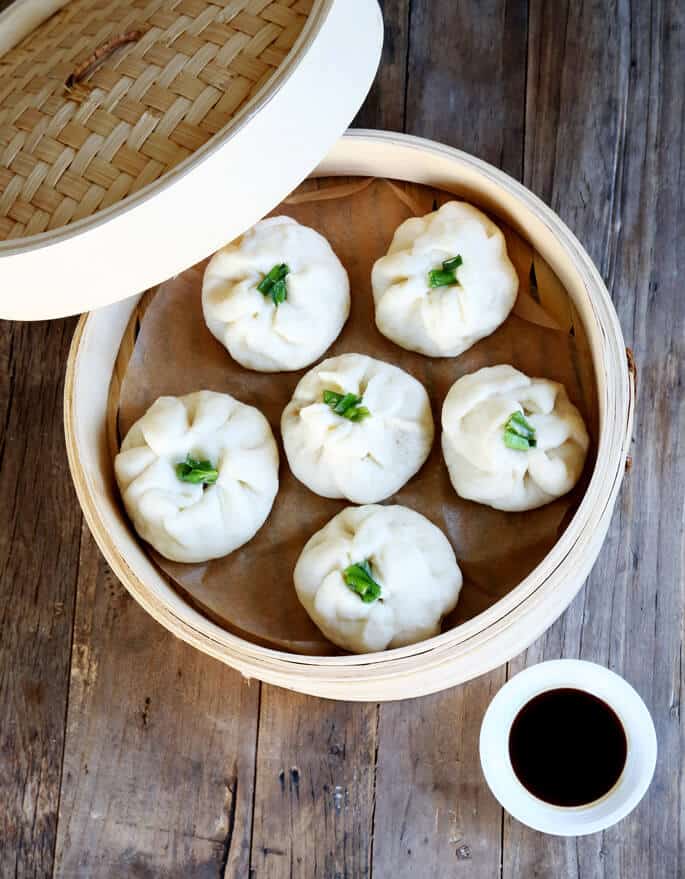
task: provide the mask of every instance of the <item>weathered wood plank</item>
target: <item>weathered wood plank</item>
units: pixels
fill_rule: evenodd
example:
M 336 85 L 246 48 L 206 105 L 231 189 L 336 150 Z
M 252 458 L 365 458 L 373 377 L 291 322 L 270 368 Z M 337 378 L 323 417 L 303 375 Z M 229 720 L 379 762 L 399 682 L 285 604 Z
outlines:
M 481 720 L 491 698 L 504 681 L 503 668 L 459 688 L 413 702 L 381 705 L 380 712 L 373 863 L 374 879 L 423 876 L 464 875 L 493 879 L 500 871 L 501 810 L 486 788 L 479 768 L 477 743 Z M 520 177 L 522 167 L 526 48 L 526 4 L 493 0 L 476 4 L 435 0 L 431 3 L 413 2 L 410 28 L 406 130 L 466 149 Z
M 405 88 L 407 73 L 407 64 L 409 29 L 410 0 L 380 0 L 384 22 L 384 43 L 381 63 L 377 77 L 367 98 L 353 123 L 353 127 L 365 127 L 399 131 L 404 130 L 405 114 Z
M 343 703 L 314 699 L 263 685 L 260 719 L 251 866 L 254 879 L 280 879 L 284 877 L 315 879 L 361 879 L 370 875 L 377 709 L 373 704 Z
M 81 514 L 70 484 L 62 427 L 62 377 L 74 321 L 70 320 L 51 323 L 0 324 L 0 593 L 0 877 L 50 876 L 52 868 L 62 755 L 73 610 L 77 573 Z
M 84 525 L 75 625 L 62 789 L 59 817 L 55 875 L 69 879 L 213 877 L 247 876 L 259 686 L 245 681 L 235 672 L 174 638 L 141 609 L 112 575 Z
M 478 760 L 478 738 L 484 710 L 503 682 L 503 674 L 499 672 L 481 678 L 464 687 L 416 700 L 382 706 L 379 732 L 373 872 L 374 879 L 413 879 L 424 876 L 465 875 L 492 878 L 499 874 L 501 811 L 481 779 Z
M 408 71 L 406 129 L 410 133 L 439 140 L 470 152 L 520 178 L 522 171 L 526 52 L 527 0 L 487 0 L 456 3 L 451 0 L 413 1 L 412 6 Z
M 684 692 L 682 651 L 685 569 L 683 552 L 685 448 L 685 301 L 681 287 L 685 201 L 682 184 L 685 144 L 680 86 L 685 72 L 685 8 L 677 2 L 591 4 L 590 8 L 572 3 L 546 4 L 535 0 L 531 5 L 525 181 L 553 205 L 585 244 L 608 282 L 628 343 L 634 348 L 640 374 L 632 472 L 627 476 L 605 548 L 585 587 L 568 612 L 526 655 L 512 665 L 512 673 L 540 659 L 577 656 L 604 664 L 626 677 L 643 695 L 655 718 L 660 753 L 655 780 L 646 799 L 630 817 L 603 834 L 568 841 L 540 836 L 508 818 L 505 824 L 504 877 L 579 875 L 585 879 L 682 876 L 685 872 L 685 818 L 682 807 L 685 782 L 682 757 L 685 727 L 681 711 Z

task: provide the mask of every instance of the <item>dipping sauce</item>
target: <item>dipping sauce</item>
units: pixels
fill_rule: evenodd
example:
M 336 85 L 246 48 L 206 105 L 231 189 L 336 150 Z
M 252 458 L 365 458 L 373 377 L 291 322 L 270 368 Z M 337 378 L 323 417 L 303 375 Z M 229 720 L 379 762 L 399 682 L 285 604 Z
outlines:
M 578 689 L 560 688 L 543 692 L 524 705 L 513 722 L 509 737 L 509 755 L 516 777 L 531 794 L 549 804 L 566 807 L 587 805 L 601 798 L 614 787 L 624 769 L 627 753 L 627 740 L 621 721 L 610 706 L 596 696 Z

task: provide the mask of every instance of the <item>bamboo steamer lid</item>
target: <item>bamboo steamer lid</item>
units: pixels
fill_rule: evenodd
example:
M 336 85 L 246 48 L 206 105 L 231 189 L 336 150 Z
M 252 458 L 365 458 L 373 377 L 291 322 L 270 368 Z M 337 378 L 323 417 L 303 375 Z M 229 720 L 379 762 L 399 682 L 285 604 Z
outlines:
M 87 310 L 128 297 L 189 267 L 244 231 L 283 199 L 319 162 L 352 119 L 368 91 L 380 59 L 383 23 L 375 0 L 63 0 L 24 0 L 0 14 L 0 317 L 12 319 L 52 318 Z

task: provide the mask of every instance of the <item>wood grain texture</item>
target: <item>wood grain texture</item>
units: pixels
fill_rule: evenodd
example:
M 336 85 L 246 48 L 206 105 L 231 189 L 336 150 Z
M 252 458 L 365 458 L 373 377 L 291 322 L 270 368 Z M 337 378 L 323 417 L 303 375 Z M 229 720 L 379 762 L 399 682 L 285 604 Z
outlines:
M 377 734 L 377 708 L 374 704 L 345 703 L 319 700 L 263 685 L 259 732 L 259 744 L 255 788 L 255 809 L 253 827 L 251 875 L 255 879 L 280 879 L 284 877 L 315 879 L 360 879 L 371 876 L 371 849 Z
M 500 873 L 502 811 L 485 786 L 478 761 L 478 733 L 486 707 L 505 679 L 504 667 L 459 688 L 414 702 L 380 705 L 373 867 L 374 877 L 465 875 L 490 879 Z M 478 5 L 436 0 L 430 3 L 414 2 L 411 10 L 405 130 L 474 152 L 519 177 L 523 161 L 524 94 L 527 28 L 525 5 L 493 0 Z
M 61 405 L 63 368 L 74 323 L 73 319 L 51 324 L 15 325 L 3 322 L 0 329 L 0 877 L 50 876 L 52 867 L 62 756 L 72 620 L 77 575 L 81 514 L 71 486 L 64 447 Z
M 412 879 L 425 876 L 476 876 L 490 879 L 499 875 L 501 810 L 481 779 L 478 760 L 478 738 L 484 709 L 502 684 L 502 673 L 494 673 L 480 678 L 463 687 L 415 700 L 381 705 L 376 791 L 373 873 L 374 879 Z
M 489 0 L 462 2 L 451 0 L 414 0 L 411 10 L 405 129 L 409 133 L 436 139 L 474 154 L 519 178 L 522 172 L 527 26 L 527 0 Z
M 384 22 L 384 44 L 380 68 L 369 95 L 353 123 L 353 127 L 363 127 L 397 131 L 404 131 L 406 106 L 405 101 L 405 92 L 409 39 L 409 28 L 411 0 L 380 0 Z
M 513 672 L 542 659 L 577 656 L 609 666 L 637 687 L 653 714 L 660 749 L 656 775 L 649 793 L 632 815 L 605 833 L 568 841 L 541 836 L 506 818 L 504 876 L 576 876 L 607 879 L 683 876 L 685 869 L 683 744 L 685 729 L 682 713 L 685 558 L 683 546 L 685 515 L 683 480 L 685 472 L 685 301 L 680 280 L 684 253 L 680 232 L 685 221 L 682 174 L 685 145 L 679 86 L 685 74 L 685 9 L 681 3 L 597 3 L 581 9 L 580 4 L 532 2 L 531 15 L 526 136 L 525 182 L 545 197 L 576 232 L 597 263 L 611 290 L 628 343 L 633 347 L 639 372 L 632 469 L 625 482 L 607 542 L 583 592 L 557 624 L 511 667 Z
M 237 876 L 247 876 L 259 685 L 245 681 L 240 675 L 174 638 L 139 607 L 114 578 L 84 526 L 72 659 L 62 794 L 59 819 L 55 875 L 67 879 L 138 877 L 142 879 Z

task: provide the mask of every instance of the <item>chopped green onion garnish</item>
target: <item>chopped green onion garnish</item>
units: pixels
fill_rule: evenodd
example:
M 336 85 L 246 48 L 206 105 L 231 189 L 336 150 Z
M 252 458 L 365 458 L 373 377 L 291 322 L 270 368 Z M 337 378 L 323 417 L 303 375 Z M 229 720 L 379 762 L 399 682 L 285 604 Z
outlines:
M 381 594 L 381 586 L 373 579 L 370 562 L 367 560 L 351 565 L 343 571 L 343 577 L 346 584 L 351 590 L 358 594 L 364 603 L 370 603 L 378 599 Z
M 361 400 L 354 393 L 341 394 L 325 389 L 323 396 L 324 402 L 331 407 L 336 414 L 344 414 L 348 409 Z
M 443 286 L 450 286 L 459 284 L 456 273 L 458 268 L 464 263 L 460 254 L 443 262 L 441 269 L 431 270 L 428 274 L 430 287 L 435 288 Z
M 507 447 L 515 450 L 526 451 L 537 445 L 535 428 L 527 421 L 524 415 L 519 411 L 517 411 L 510 416 L 505 425 L 504 434 L 504 442 Z
M 277 306 L 286 300 L 287 296 L 286 282 L 283 278 L 272 285 L 270 292 L 270 294 L 275 305 Z
M 444 271 L 456 271 L 463 263 L 461 255 L 458 255 L 453 258 L 449 260 L 443 262 L 442 267 Z
M 333 412 L 353 422 L 359 422 L 371 414 L 367 407 L 361 406 L 362 398 L 352 393 L 342 394 L 329 390 L 324 390 L 323 395 L 323 402 L 331 408 Z
M 531 444 L 529 440 L 509 430 L 505 430 L 504 435 L 504 442 L 507 447 L 514 450 L 526 451 L 531 448 Z
M 429 283 L 431 288 L 435 288 L 445 286 L 452 286 L 458 283 L 454 272 L 439 270 L 431 270 L 429 273 Z
M 210 461 L 200 461 L 193 459 L 189 454 L 185 461 L 176 465 L 176 474 L 179 480 L 193 484 L 203 484 L 210 485 L 216 483 L 218 476 L 218 470 L 214 468 Z
M 290 271 L 289 267 L 285 264 L 276 264 L 262 280 L 256 288 L 265 296 L 270 295 L 275 306 L 277 306 L 286 300 L 287 296 L 287 291 L 285 278 Z
M 345 413 L 344 417 L 353 422 L 358 423 L 371 414 L 369 408 L 362 406 L 352 408 Z
M 510 416 L 509 422 L 509 429 L 511 429 L 523 436 L 530 438 L 535 438 L 535 428 L 528 422 L 523 414 L 519 410 Z

